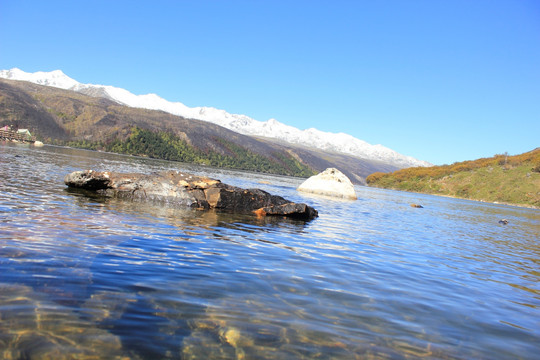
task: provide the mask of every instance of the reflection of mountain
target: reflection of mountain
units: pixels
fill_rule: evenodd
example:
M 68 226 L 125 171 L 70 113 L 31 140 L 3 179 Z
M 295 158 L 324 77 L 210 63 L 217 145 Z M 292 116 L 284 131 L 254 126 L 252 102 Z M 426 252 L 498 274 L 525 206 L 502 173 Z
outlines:
M 287 168 L 292 171 L 308 167 L 318 172 L 330 167 L 337 167 L 356 183 L 363 183 L 366 176 L 377 171 L 393 171 L 397 167 L 380 162 L 371 161 L 343 154 L 333 153 L 287 144 L 279 144 L 268 139 L 256 138 L 240 134 L 208 122 L 184 118 L 159 111 L 126 107 L 105 98 L 93 97 L 71 91 L 25 82 L 0 79 L 0 126 L 7 125 L 22 128 L 27 128 L 47 142 L 76 140 L 80 143 L 91 144 L 99 141 L 103 143 L 111 142 L 115 140 L 125 141 L 131 134 L 134 126 L 152 132 L 164 132 L 187 144 L 188 150 L 198 154 L 215 154 L 224 158 L 235 156 L 247 156 L 247 161 L 254 157 L 266 167 Z

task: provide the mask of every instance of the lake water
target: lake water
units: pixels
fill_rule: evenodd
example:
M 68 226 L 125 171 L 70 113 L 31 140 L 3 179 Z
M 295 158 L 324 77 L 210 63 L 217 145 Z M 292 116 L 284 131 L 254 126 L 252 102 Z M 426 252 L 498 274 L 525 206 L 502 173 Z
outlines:
M 163 161 L 47 146 L 41 148 L 4 143 L 0 145 L 0 358 L 9 359 L 411 359 L 540 359 L 540 210 L 529 209 L 356 186 L 359 201 L 339 201 L 295 192 L 302 179 L 229 171 Z M 302 222 L 177 208 L 161 204 L 139 203 L 88 196 L 68 191 L 62 180 L 66 173 L 83 169 L 144 172 L 173 169 L 210 176 L 243 188 L 257 187 L 297 202 L 304 202 L 318 209 L 320 217 L 308 223 Z M 497 223 L 502 217 L 509 220 L 508 226 Z M 423 204 L 423 209 L 411 208 L 411 203 Z

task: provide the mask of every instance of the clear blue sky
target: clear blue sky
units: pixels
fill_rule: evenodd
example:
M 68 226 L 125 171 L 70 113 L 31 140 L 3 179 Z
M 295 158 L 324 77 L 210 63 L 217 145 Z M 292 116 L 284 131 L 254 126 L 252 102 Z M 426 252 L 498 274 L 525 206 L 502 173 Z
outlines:
M 110 85 L 125 88 L 136 94 L 155 93 L 171 101 L 179 101 L 189 106 L 211 106 L 264 121 L 271 118 L 302 129 L 314 127 L 324 131 L 345 132 L 373 144 L 381 144 L 402 153 L 437 164 L 450 163 L 502 153 L 518 154 L 540 146 L 540 0 L 483 0 L 279 1 L 220 1 L 216 0 L 170 1 L 55 1 L 0 0 L 0 69 L 20 68 L 26 72 L 60 70 L 80 82 Z

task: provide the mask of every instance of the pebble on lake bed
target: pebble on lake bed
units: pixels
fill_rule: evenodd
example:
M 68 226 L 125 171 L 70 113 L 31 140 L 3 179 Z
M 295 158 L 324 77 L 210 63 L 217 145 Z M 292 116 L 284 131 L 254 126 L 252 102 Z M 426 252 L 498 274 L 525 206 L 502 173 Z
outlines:
M 0 313 L 0 353 L 3 359 L 97 359 L 102 358 L 123 359 L 122 343 L 120 337 L 94 324 L 91 317 L 87 318 L 81 317 L 69 308 L 56 303 L 50 299 L 43 293 L 36 291 L 31 287 L 23 285 L 4 283 L 0 283 L 0 303 L 4 309 L 11 309 Z

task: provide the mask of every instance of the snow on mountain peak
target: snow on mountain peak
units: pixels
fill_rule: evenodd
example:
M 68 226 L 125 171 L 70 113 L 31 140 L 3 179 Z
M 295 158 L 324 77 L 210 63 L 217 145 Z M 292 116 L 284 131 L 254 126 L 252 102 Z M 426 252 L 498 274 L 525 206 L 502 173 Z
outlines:
M 27 73 L 17 68 L 9 70 L 0 70 L 0 78 L 26 81 L 38 84 L 82 92 L 89 95 L 105 97 L 124 105 L 154 110 L 160 110 L 186 118 L 196 119 L 211 122 L 242 134 L 272 138 L 291 143 L 332 152 L 342 153 L 362 158 L 384 162 L 401 168 L 415 166 L 430 166 L 431 164 L 396 152 L 381 145 L 373 145 L 344 133 L 333 133 L 323 132 L 314 128 L 303 130 L 282 123 L 272 118 L 265 122 L 256 120 L 244 115 L 227 113 L 226 111 L 210 107 L 197 107 L 191 108 L 179 102 L 170 102 L 154 94 L 136 95 L 124 89 L 111 86 L 82 84 L 64 74 L 61 70 L 46 72 Z
M 43 72 L 27 73 L 17 68 L 14 68 L 10 70 L 4 70 L 0 71 L 0 77 L 9 79 L 27 81 L 41 85 L 56 87 L 64 89 L 70 89 L 76 87 L 79 83 L 75 80 L 71 78 L 66 75 L 60 70 L 56 70 L 49 72 Z

